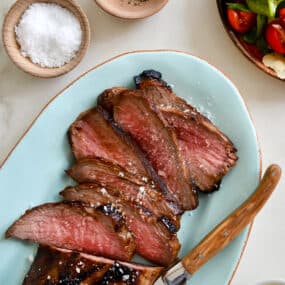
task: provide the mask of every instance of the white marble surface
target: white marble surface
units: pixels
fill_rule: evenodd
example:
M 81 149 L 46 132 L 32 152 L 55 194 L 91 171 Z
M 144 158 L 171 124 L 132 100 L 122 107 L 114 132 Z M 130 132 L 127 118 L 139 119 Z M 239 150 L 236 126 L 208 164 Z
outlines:
M 53 79 L 42 79 L 36 78 L 22 72 L 9 60 L 4 51 L 1 42 L 0 51 L 0 161 L 2 161 L 38 113 L 46 103 L 52 97 L 68 83 L 82 73 L 97 64 L 113 56 L 123 52 L 142 49 L 157 49 L 166 48 L 187 51 L 206 59 L 227 74 L 238 87 L 248 106 L 257 130 L 263 155 L 263 162 L 264 168 L 273 162 L 278 163 L 285 169 L 285 133 L 284 129 L 285 121 L 285 83 L 272 78 L 255 68 L 248 60 L 244 58 L 232 43 L 226 34 L 220 21 L 214 0 L 170 0 L 169 4 L 158 14 L 148 19 L 137 21 L 128 21 L 115 18 L 100 10 L 92 0 L 78 0 L 87 14 L 90 22 L 92 35 L 91 45 L 86 56 L 79 66 L 67 75 Z M 285 204 L 284 179 L 267 205 L 256 219 L 246 250 L 234 279 L 231 285 L 251 285 L 258 281 L 268 279 L 285 279 L 284 259 L 285 241 L 284 202 Z M 0 0 L 0 21 L 2 26 L 3 17 L 14 0 Z M 204 285 L 220 285 L 218 284 L 200 284 Z

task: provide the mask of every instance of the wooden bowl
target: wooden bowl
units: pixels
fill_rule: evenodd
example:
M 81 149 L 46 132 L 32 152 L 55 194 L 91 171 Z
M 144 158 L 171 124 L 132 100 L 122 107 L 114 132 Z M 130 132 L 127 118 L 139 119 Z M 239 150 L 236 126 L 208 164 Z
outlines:
M 105 11 L 110 14 L 117 17 L 127 19 L 139 19 L 148 17 L 155 14 L 159 11 L 167 4 L 168 0 L 107 0 L 95 0 L 98 5 Z
M 78 4 L 73 0 L 18 0 L 10 9 L 4 20 L 2 32 L 2 36 L 3 44 L 9 56 L 12 60 L 19 68 L 28 73 L 38 77 L 42 77 L 46 78 L 59 76 L 68 72 L 78 65 L 84 56 L 89 45 L 90 39 L 90 29 L 87 17 Z M 82 42 L 79 50 L 76 55 L 71 61 L 60 67 L 52 68 L 41 67 L 40 65 L 35 64 L 28 58 L 22 56 L 19 45 L 16 40 L 15 28 L 25 10 L 26 10 L 32 3 L 45 2 L 58 4 L 72 12 L 78 19 L 80 23 L 82 31 Z
M 229 24 L 227 19 L 226 8 L 226 2 L 230 2 L 229 1 L 223 0 L 216 0 L 220 16 L 224 25 L 225 29 L 234 43 L 246 57 L 260 69 L 271 76 L 280 80 L 284 81 L 284 80 L 280 78 L 274 70 L 264 65 L 262 61 L 262 56 L 259 54 L 257 52 L 254 48 L 254 46 L 243 41 L 242 37 L 237 33 L 233 31 Z

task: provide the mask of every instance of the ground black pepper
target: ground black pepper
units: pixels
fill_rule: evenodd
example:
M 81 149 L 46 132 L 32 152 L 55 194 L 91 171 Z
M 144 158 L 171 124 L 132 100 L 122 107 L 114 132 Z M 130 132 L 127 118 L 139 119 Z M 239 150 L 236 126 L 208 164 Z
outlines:
M 127 1 L 127 4 L 137 6 L 145 4 L 147 2 L 149 2 L 149 0 L 121 0 L 126 3 Z

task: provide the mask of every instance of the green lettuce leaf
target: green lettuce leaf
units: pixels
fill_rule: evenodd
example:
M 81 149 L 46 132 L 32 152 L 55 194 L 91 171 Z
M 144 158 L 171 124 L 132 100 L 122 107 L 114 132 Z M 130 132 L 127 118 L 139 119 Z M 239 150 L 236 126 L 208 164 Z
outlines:
M 250 31 L 243 35 L 243 39 L 247 42 L 253 44 L 255 44 L 262 35 L 267 22 L 267 17 L 260 14 L 258 14 L 257 17 L 257 22 L 254 28 L 250 30 Z
M 274 18 L 275 16 L 277 6 L 284 0 L 246 0 L 246 3 L 251 11 L 256 13 L 259 14 L 266 16 L 270 18 Z
M 263 15 L 259 14 L 257 16 L 257 26 L 256 35 L 258 39 L 262 34 L 265 27 L 267 23 L 267 17 Z
M 240 3 L 228 3 L 226 4 L 228 8 L 235 10 L 238 10 L 247 12 L 251 12 L 249 8 L 244 4 Z
M 264 37 L 262 36 L 256 41 L 256 45 L 264 55 L 265 54 L 272 52 L 272 51 L 268 45 Z

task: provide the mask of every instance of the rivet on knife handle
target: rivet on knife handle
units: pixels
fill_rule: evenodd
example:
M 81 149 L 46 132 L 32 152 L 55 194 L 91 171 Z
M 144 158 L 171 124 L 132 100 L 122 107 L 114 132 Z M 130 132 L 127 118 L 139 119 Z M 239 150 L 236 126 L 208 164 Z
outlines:
M 267 170 L 262 180 L 257 189 L 247 201 L 246 201 L 228 217 L 205 237 L 193 250 L 182 259 L 182 263 L 184 267 L 190 274 L 194 274 L 198 269 L 228 244 L 252 221 L 268 199 L 279 181 L 281 174 L 281 169 L 276 165 L 271 165 Z

